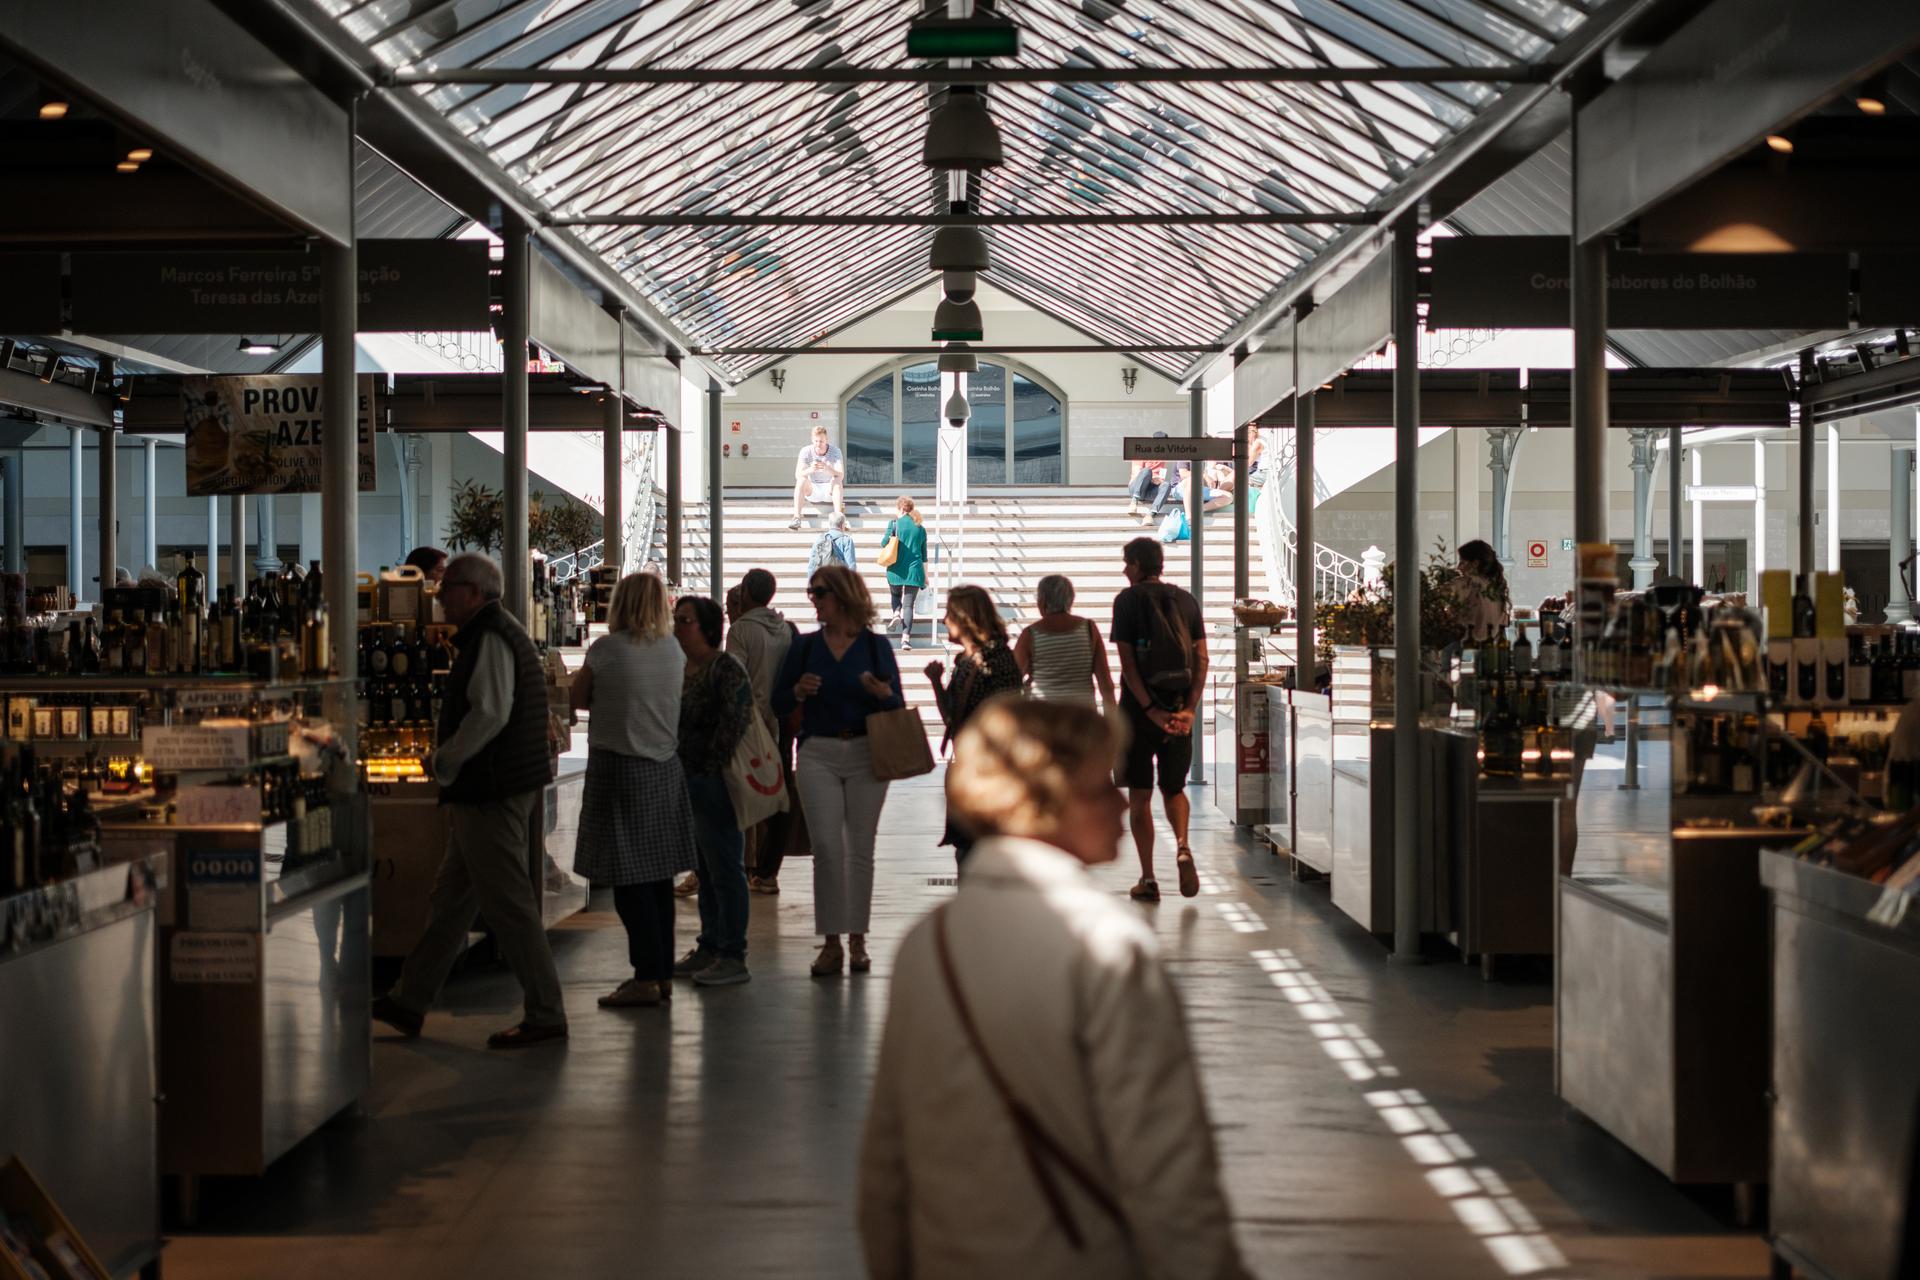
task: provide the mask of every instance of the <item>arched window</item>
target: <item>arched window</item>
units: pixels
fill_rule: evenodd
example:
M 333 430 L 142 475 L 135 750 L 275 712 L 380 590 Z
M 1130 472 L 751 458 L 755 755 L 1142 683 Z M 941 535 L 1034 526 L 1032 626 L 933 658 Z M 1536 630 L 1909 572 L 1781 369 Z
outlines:
M 943 378 L 934 360 L 903 360 L 855 384 L 842 403 L 848 483 L 932 487 L 936 480 L 938 442 L 944 399 L 953 392 L 954 374 Z M 1034 372 L 1011 361 L 981 359 L 977 373 L 959 376 L 971 408 L 968 443 L 968 485 L 1056 484 L 1065 482 L 1065 401 L 1058 389 Z

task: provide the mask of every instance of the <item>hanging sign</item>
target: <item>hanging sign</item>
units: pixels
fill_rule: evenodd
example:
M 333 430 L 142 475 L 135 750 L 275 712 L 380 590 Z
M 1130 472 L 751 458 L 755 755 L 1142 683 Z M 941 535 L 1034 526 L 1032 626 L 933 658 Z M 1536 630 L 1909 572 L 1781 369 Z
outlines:
M 191 496 L 320 492 L 324 403 L 318 374 L 183 378 L 181 382 L 187 492 Z M 373 442 L 374 377 L 367 375 L 356 378 L 358 393 L 358 491 L 371 492 L 377 483 Z
M 1234 445 L 1233 440 L 1207 437 L 1152 437 L 1129 436 L 1124 438 L 1123 456 L 1129 460 L 1166 461 L 1229 460 L 1233 457 Z
M 1528 543 L 1527 550 L 1528 567 L 1532 569 L 1544 569 L 1549 567 L 1548 550 L 1547 545 L 1544 541 L 1536 540 Z
M 28 335 L 46 335 L 58 333 L 63 326 L 60 311 L 61 263 L 59 253 L 0 253 L 0 279 L 7 280 L 7 287 L 0 295 L 0 332 Z
M 1845 254 L 1648 254 L 1612 253 L 1608 263 L 1607 319 L 1610 329 L 1814 329 L 1847 327 L 1851 276 Z M 1428 328 L 1565 328 L 1570 325 L 1571 273 L 1568 243 L 1565 237 L 1471 236 L 1437 239 L 1433 246 Z

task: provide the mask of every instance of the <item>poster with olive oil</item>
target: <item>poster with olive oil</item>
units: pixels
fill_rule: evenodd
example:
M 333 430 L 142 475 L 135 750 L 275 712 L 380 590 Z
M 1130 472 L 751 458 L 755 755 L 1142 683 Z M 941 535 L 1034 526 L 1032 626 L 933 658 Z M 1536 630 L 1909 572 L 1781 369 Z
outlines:
M 324 396 L 318 375 L 198 376 L 181 380 L 187 491 L 190 496 L 319 492 L 321 485 Z M 356 377 L 358 446 L 357 489 L 372 492 L 376 483 L 373 437 L 375 380 L 372 376 Z

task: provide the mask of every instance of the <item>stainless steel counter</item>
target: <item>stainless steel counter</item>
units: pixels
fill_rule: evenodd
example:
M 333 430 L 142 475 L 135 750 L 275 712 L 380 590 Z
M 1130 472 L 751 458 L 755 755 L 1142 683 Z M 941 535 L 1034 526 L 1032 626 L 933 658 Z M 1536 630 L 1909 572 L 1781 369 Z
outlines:
M 0 899 L 0 1007 L 6 1018 L 0 1033 L 0 1097 L 13 1101 L 0 1108 L 0 1152 L 23 1159 L 114 1276 L 131 1275 L 158 1256 L 161 1245 L 157 1099 L 156 911 L 169 885 L 167 859 L 160 856 L 109 866 L 44 889 Z
M 1776 1254 L 1814 1276 L 1843 1277 L 1900 1275 L 1900 1239 L 1920 1122 L 1920 1019 L 1920 902 L 1912 902 L 1899 924 L 1882 924 L 1869 917 L 1884 893 L 1867 881 L 1774 852 L 1761 855 L 1761 879 L 1773 897 L 1773 988 L 1771 1226 Z

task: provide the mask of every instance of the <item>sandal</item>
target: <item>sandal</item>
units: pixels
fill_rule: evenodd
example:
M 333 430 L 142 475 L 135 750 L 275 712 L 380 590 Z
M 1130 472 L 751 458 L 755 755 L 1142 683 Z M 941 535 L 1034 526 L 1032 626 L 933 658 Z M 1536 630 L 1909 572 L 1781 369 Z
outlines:
M 1149 902 L 1157 902 L 1161 899 L 1156 880 L 1144 877 L 1129 890 L 1129 896 L 1136 901 Z
M 848 952 L 848 970 L 853 973 L 865 973 L 871 970 L 871 960 L 864 941 L 855 941 L 849 943 Z
M 519 1048 L 552 1041 L 565 1041 L 568 1037 L 567 1023 L 539 1025 L 523 1023 L 490 1035 L 487 1042 L 488 1047 L 498 1049 Z
M 1177 852 L 1176 860 L 1179 888 L 1183 897 L 1192 898 L 1199 895 L 1199 884 L 1196 866 L 1190 849 L 1182 845 Z
M 838 942 L 823 946 L 810 968 L 811 974 L 816 977 L 837 976 L 842 972 L 846 955 Z

